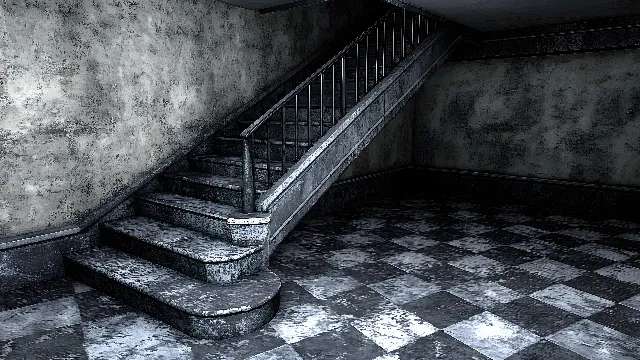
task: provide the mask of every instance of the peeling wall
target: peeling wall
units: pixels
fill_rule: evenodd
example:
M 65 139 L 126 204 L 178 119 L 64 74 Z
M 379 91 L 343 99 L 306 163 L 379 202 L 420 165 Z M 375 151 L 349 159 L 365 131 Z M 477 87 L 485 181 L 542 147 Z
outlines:
M 77 222 L 158 168 L 175 153 L 193 146 L 194 139 L 205 129 L 218 129 L 225 115 L 243 105 L 362 17 L 366 7 L 362 1 L 343 0 L 264 15 L 211 0 L 8 0 L 0 4 L 0 238 L 66 226 Z
M 493 172 L 504 174 L 628 186 L 640 186 L 640 49 L 603 52 L 496 60 L 446 63 L 417 94 L 416 125 L 414 144 L 414 161 L 416 165 L 444 168 Z

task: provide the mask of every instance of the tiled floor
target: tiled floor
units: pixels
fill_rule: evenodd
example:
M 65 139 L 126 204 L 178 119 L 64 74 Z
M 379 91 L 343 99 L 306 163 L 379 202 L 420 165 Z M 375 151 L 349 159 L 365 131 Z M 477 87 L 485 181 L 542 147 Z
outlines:
M 436 359 L 640 359 L 640 225 L 615 220 L 592 221 L 514 207 L 489 208 L 463 201 L 407 200 L 401 202 L 386 199 L 350 213 L 306 220 L 279 246 L 271 261 L 271 267 L 283 280 L 281 311 L 271 323 L 252 335 L 217 342 L 193 339 L 96 291 L 65 278 L 33 288 L 5 294 L 0 298 L 0 358 L 15 359 L 270 359 L 351 359 L 355 360 Z

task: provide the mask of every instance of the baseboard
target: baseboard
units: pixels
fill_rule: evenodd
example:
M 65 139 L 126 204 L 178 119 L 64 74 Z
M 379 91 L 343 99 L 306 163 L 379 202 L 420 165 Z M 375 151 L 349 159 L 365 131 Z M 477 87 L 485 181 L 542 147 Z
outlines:
M 637 205 L 640 201 L 640 188 L 579 182 L 566 180 L 538 178 L 483 172 L 423 167 L 414 167 L 412 179 L 414 188 L 426 193 L 466 195 L 481 201 L 496 204 L 521 204 L 548 210 L 555 210 L 581 217 L 616 218 L 635 221 L 640 220 L 640 210 Z
M 543 26 L 504 31 L 485 33 L 471 37 L 467 37 L 463 43 L 448 61 L 468 61 L 522 57 L 566 54 L 605 51 L 640 48 L 640 16 L 627 16 L 570 23 L 557 25 Z
M 390 197 L 402 196 L 406 194 L 406 187 L 402 185 L 402 181 L 414 171 L 411 167 L 402 167 L 393 169 L 369 174 L 335 182 L 322 196 L 310 210 L 306 216 L 311 217 L 319 216 L 341 211 L 360 206 L 368 201 L 382 197 L 392 196 Z

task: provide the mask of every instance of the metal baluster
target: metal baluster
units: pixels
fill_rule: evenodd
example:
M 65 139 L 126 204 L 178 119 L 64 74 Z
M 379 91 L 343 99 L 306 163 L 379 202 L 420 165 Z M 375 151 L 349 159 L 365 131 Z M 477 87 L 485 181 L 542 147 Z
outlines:
M 255 210 L 255 193 L 254 170 L 254 163 L 252 153 L 252 149 L 254 141 L 254 138 L 252 134 L 250 143 L 248 138 L 243 138 L 243 166 L 242 189 L 242 205 L 243 213 L 253 213 Z
M 369 40 L 370 34 L 368 31 L 366 34 L 365 55 L 365 93 L 368 93 L 369 89 L 369 82 L 368 84 L 369 78 L 369 46 Z
M 376 45 L 375 43 L 376 48 L 375 73 L 375 81 L 374 85 L 378 83 L 379 75 L 379 60 L 380 56 L 379 47 L 379 26 L 376 26 Z
M 320 75 L 320 137 L 324 136 L 323 135 L 323 128 L 324 108 L 324 104 L 323 100 L 324 94 L 324 73 L 323 71 Z
M 312 124 L 311 119 L 312 119 L 311 114 L 312 109 L 311 106 L 311 86 L 312 88 L 311 82 L 308 86 L 308 104 L 307 111 L 308 109 L 307 116 L 308 127 L 307 130 L 307 146 L 310 147 L 312 142 L 311 139 L 311 128 Z
M 407 10 L 403 9 L 403 22 L 401 31 L 402 51 L 402 57 L 403 59 L 406 55 L 406 11 Z
M 387 21 L 386 16 L 383 20 L 383 39 L 382 60 L 382 77 L 384 77 L 386 73 L 386 57 L 387 37 L 387 33 L 386 29 Z
M 294 122 L 295 122 L 294 126 L 295 134 L 295 157 L 294 162 L 297 162 L 298 158 L 298 130 L 298 110 L 299 106 L 298 98 L 298 94 L 296 94 L 295 97 L 295 117 Z
M 282 106 L 282 124 L 281 128 L 282 134 L 282 149 L 281 170 L 283 174 L 285 171 L 285 165 L 286 143 L 286 126 L 285 128 L 286 122 L 286 106 Z
M 418 45 L 421 41 L 422 20 L 422 17 L 419 13 L 418 18 L 418 26 L 417 39 Z
M 394 11 L 393 15 L 392 34 L 392 64 L 395 65 L 396 61 L 396 51 L 395 47 L 396 43 L 396 12 Z
M 336 82 L 336 75 L 335 62 L 332 66 L 332 124 L 335 125 L 335 106 L 336 88 L 335 90 Z
M 425 18 L 426 26 L 426 35 L 429 35 L 430 31 L 429 33 L 429 22 L 430 22 L 428 18 L 426 20 Z
M 346 53 L 341 59 L 341 103 L 342 115 L 343 117 L 346 113 Z
M 271 119 L 269 117 L 266 122 L 265 124 L 267 129 L 266 132 L 266 139 L 267 161 L 267 182 L 270 186 L 271 184 L 271 166 L 270 168 L 271 160 L 271 154 L 270 127 L 270 123 Z
M 415 47 L 415 16 L 412 12 L 412 14 L 410 14 L 411 18 L 411 39 L 412 51 Z
M 356 43 L 356 61 L 355 82 L 355 102 L 357 103 L 359 100 L 358 92 L 359 88 L 358 84 L 359 78 L 360 56 L 360 47 L 359 43 Z

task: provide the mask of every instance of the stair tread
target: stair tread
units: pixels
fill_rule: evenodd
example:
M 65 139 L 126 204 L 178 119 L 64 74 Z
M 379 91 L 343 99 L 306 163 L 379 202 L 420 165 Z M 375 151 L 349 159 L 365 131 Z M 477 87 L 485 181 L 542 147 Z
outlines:
M 237 207 L 221 204 L 211 201 L 170 193 L 158 192 L 160 193 L 152 193 L 138 196 L 139 199 L 183 210 L 216 218 L 222 220 L 226 220 L 232 217 L 243 219 L 251 219 L 253 223 L 267 223 L 269 220 L 269 214 L 263 213 L 242 214 Z
M 259 307 L 275 297 L 279 291 L 281 284 L 280 279 L 272 272 L 267 270 L 245 279 L 229 284 L 223 285 L 204 282 L 140 258 L 109 248 L 95 248 L 83 253 L 67 255 L 67 258 L 102 275 L 166 304 L 189 314 L 201 317 L 213 317 L 246 312 Z
M 202 233 L 141 216 L 120 219 L 101 224 L 103 227 L 120 234 L 136 238 L 146 243 L 154 245 L 205 263 L 220 263 L 234 261 L 248 256 L 259 251 L 261 247 L 256 246 L 242 247 L 236 246 L 230 243 Z
M 197 161 L 203 161 L 219 163 L 228 165 L 241 166 L 243 161 L 242 157 L 236 156 L 230 156 L 211 154 L 202 155 L 194 156 L 193 159 Z M 266 169 L 267 159 L 254 159 L 254 165 L 259 168 L 263 168 Z M 275 161 L 271 160 L 271 166 L 273 170 L 280 170 L 281 166 L 281 161 Z M 286 161 L 285 166 L 289 168 L 294 164 Z
M 200 172 L 176 172 L 174 173 L 167 173 L 162 176 L 186 181 L 233 190 L 240 191 L 242 188 L 242 180 L 238 178 L 223 176 Z M 266 189 L 266 184 L 256 182 L 256 190 L 263 193 Z
M 240 137 L 220 136 L 216 137 L 215 136 L 215 140 L 224 141 L 233 141 L 242 142 L 244 139 Z M 256 138 L 255 141 L 256 144 L 263 144 L 267 142 L 263 139 L 260 139 Z M 279 145 L 282 143 L 281 140 L 271 140 L 271 144 L 275 145 Z M 307 146 L 307 142 L 305 141 L 298 141 L 298 146 L 302 147 L 303 146 Z M 287 145 L 292 144 L 290 145 L 294 145 L 294 141 L 288 140 L 284 143 Z

